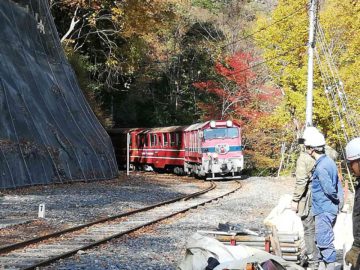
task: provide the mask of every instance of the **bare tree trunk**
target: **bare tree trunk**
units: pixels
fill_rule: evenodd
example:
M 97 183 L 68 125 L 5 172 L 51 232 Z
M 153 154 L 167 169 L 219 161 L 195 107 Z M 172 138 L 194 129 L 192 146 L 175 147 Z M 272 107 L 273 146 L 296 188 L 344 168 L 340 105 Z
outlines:
M 72 33 L 75 28 L 76 24 L 80 22 L 80 19 L 76 20 L 77 13 L 78 9 L 78 6 L 75 11 L 68 30 L 65 35 L 61 38 L 61 43 L 65 41 L 63 40 L 66 40 L 68 36 Z

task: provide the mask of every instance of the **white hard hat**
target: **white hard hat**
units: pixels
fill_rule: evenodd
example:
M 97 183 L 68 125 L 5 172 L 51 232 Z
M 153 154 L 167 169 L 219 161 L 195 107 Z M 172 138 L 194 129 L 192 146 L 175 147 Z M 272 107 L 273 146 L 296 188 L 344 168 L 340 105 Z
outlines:
M 346 153 L 346 159 L 350 161 L 360 159 L 360 137 L 356 137 L 358 138 L 355 138 L 348 143 L 345 149 Z
M 325 139 L 323 134 L 317 131 L 318 132 L 313 132 L 310 134 L 306 136 L 304 144 L 306 146 L 314 147 L 318 147 L 325 146 Z
M 308 138 L 312 136 L 312 134 L 316 133 L 320 133 L 320 131 L 315 127 L 309 126 L 311 127 L 306 127 L 303 133 L 302 139 L 303 138 L 305 141 L 306 139 L 307 138 Z

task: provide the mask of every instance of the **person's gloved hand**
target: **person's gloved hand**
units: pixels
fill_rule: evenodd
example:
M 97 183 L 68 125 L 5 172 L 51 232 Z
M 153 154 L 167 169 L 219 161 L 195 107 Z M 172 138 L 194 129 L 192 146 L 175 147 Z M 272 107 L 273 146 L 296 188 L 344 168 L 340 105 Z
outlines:
M 360 247 L 352 246 L 352 248 L 347 252 L 345 257 L 345 261 L 347 265 L 351 264 L 354 269 L 359 269 L 360 265 L 360 257 L 359 259 L 360 251 Z

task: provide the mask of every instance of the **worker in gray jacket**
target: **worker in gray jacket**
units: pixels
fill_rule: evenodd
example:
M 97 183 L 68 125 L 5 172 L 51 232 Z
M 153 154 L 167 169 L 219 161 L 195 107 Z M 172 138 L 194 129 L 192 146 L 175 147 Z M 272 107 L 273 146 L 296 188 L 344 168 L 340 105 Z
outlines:
M 315 164 L 315 159 L 310 156 L 305 150 L 303 144 L 307 137 L 311 136 L 315 132 L 320 132 L 314 127 L 307 127 L 304 132 L 302 137 L 299 141 L 301 149 L 299 157 L 297 161 L 295 174 L 296 176 L 296 182 L 292 200 L 292 209 L 297 212 L 302 221 L 304 229 L 304 238 L 305 242 L 307 259 L 309 260 L 309 264 L 317 262 L 318 252 L 315 242 L 315 226 L 314 217 L 310 214 L 311 206 L 311 176 L 312 170 Z M 326 154 L 334 160 L 337 159 L 338 154 L 335 150 L 328 146 L 325 147 Z
M 355 198 L 353 210 L 353 232 L 354 240 L 352 248 L 346 253 L 345 260 L 346 264 L 351 264 L 353 270 L 360 270 L 360 137 L 359 137 L 352 140 L 347 144 L 346 149 L 346 159 L 348 160 L 350 167 L 352 171 L 355 175 L 357 180 L 357 185 L 355 191 Z

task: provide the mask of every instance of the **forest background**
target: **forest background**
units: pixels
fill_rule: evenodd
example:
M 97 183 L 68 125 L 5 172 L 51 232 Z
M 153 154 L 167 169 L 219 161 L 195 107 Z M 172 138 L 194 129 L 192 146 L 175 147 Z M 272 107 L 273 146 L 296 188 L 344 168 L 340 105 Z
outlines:
M 77 75 L 81 87 L 93 109 L 105 128 L 120 127 L 152 127 L 189 124 L 210 119 L 235 119 L 243 125 L 243 132 L 247 167 L 258 175 L 277 173 L 282 159 L 282 174 L 292 172 L 299 148 L 296 142 L 304 127 L 307 82 L 308 0 L 118 0 L 50 0 L 51 10 L 66 54 Z M 326 0 L 319 3 L 318 12 L 326 43 L 332 54 L 331 62 L 337 67 L 340 81 L 336 82 L 345 89 L 355 122 L 360 109 L 359 95 L 360 91 L 360 2 L 355 0 Z M 314 78 L 314 123 L 326 136 L 328 143 L 340 151 L 346 138 L 340 130 L 347 129 L 351 137 L 351 130 L 341 119 L 341 114 L 347 114 L 344 108 L 337 116 L 333 104 L 329 104 L 327 87 L 336 87 L 325 80 L 320 65 L 315 65 Z M 319 63 L 324 63 L 327 59 L 319 53 Z

